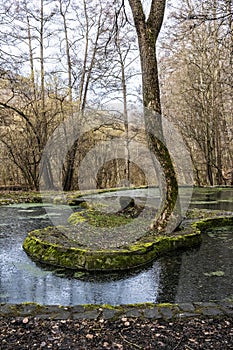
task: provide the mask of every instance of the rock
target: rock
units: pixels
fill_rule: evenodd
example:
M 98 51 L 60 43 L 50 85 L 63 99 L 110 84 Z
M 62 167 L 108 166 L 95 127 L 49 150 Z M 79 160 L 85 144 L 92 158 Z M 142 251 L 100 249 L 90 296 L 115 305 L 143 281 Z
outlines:
M 121 210 L 127 210 L 127 209 L 135 207 L 135 202 L 133 198 L 126 196 L 122 196 L 119 198 L 120 206 L 121 206 Z

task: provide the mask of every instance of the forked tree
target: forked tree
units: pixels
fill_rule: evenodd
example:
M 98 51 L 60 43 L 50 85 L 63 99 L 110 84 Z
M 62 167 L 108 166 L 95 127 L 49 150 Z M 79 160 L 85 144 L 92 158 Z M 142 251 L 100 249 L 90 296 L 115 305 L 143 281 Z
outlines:
M 156 43 L 162 26 L 166 4 L 166 0 L 151 0 L 149 15 L 146 17 L 141 0 L 128 0 L 132 11 L 137 35 L 140 54 L 142 78 L 143 97 L 145 128 L 149 149 L 159 162 L 163 172 L 163 184 L 161 193 L 163 201 L 160 212 L 151 224 L 151 229 L 158 232 L 165 231 L 170 220 L 175 218 L 177 225 L 179 222 L 179 214 L 175 213 L 175 209 L 179 199 L 178 192 L 178 184 L 173 164 L 163 136 L 161 109 L 159 81 L 158 76 L 158 69 L 156 51 Z

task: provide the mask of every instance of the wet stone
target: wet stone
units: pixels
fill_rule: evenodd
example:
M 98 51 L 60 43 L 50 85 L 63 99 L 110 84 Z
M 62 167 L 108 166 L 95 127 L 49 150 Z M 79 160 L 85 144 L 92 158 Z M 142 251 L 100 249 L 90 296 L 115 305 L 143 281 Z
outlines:
M 194 302 L 194 305 L 198 307 L 204 308 L 213 307 L 217 307 L 217 304 L 213 302 Z
M 174 315 L 174 313 L 172 309 L 168 307 L 160 307 L 159 310 L 163 317 L 167 319 L 171 319 Z
M 5 305 L 1 305 L 0 308 L 0 315 L 10 315 L 8 314 L 12 313 L 12 305 L 10 304 L 3 304 Z
M 56 313 L 62 310 L 65 310 L 65 308 L 57 305 L 49 305 L 51 306 L 47 306 L 43 307 L 43 312 L 48 313 Z
M 80 305 L 77 305 L 72 307 L 72 312 L 75 313 L 81 313 L 85 311 L 85 310 L 84 306 Z
M 34 310 L 27 308 L 26 309 L 20 310 L 20 317 L 28 316 L 32 316 L 36 314 L 35 310 Z
M 216 308 L 203 308 L 202 313 L 203 315 L 208 316 L 216 316 L 221 315 L 224 313 L 220 310 L 222 309 Z
M 117 313 L 117 310 L 111 309 L 104 309 L 102 315 L 103 318 L 106 319 L 111 319 L 115 317 Z
M 232 317 L 233 315 L 233 309 L 230 309 L 224 308 L 223 311 L 225 314 Z
M 144 310 L 144 316 L 149 319 L 151 319 L 156 318 L 154 319 L 162 318 L 161 314 L 159 312 L 157 307 L 151 309 L 149 308 Z
M 90 310 L 92 311 L 85 311 L 82 315 L 83 317 L 81 318 L 86 319 L 94 319 L 98 318 L 99 314 L 100 313 L 95 310 Z
M 225 301 L 220 301 L 219 305 L 225 308 L 229 309 L 233 309 L 233 301 L 223 300 Z
M 71 318 L 71 313 L 67 311 L 60 311 L 58 314 L 52 317 L 54 320 L 66 320 Z
M 73 313 L 72 315 L 72 319 L 75 320 L 76 320 L 84 319 L 84 313 Z
M 195 308 L 192 303 L 183 303 L 179 304 L 179 306 L 180 310 L 188 312 L 192 312 L 195 311 Z
M 124 315 L 127 317 L 139 317 L 140 315 L 140 313 L 138 309 L 130 309 L 132 310 L 127 310 Z

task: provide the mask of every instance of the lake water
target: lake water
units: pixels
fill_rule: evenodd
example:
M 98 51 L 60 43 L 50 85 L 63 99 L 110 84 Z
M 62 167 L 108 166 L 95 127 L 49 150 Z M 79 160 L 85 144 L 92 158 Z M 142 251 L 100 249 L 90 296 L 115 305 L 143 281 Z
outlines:
M 204 235 L 202 244 L 198 248 L 176 254 L 168 254 L 141 270 L 113 275 L 107 274 L 95 274 L 74 278 L 73 273 L 62 270 L 36 265 L 25 253 L 22 248 L 22 243 L 28 232 L 36 228 L 40 228 L 50 225 L 51 222 L 43 205 L 37 204 L 21 204 L 21 205 L 0 206 L 0 302 L 17 303 L 29 301 L 44 304 L 51 304 L 70 305 L 91 303 L 96 304 L 110 304 L 114 305 L 145 302 L 184 302 L 217 300 L 225 298 L 233 298 L 233 233 L 231 228 L 214 231 Z M 215 190 L 197 189 L 193 195 L 193 207 L 213 209 L 226 209 L 233 212 L 232 198 L 233 194 L 233 189 L 227 189 L 219 192 Z M 64 207 L 59 205 L 55 207 L 48 205 L 50 216 L 59 219 L 64 211 Z M 135 194 L 143 197 L 142 192 Z

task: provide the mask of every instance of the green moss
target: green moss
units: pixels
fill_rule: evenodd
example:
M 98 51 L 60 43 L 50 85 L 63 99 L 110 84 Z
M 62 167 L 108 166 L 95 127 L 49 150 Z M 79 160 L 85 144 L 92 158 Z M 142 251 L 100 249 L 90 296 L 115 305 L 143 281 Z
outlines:
M 134 308 L 134 307 L 139 309 L 143 309 L 146 308 L 151 309 L 155 307 L 155 304 L 151 302 L 144 302 L 146 303 L 141 303 L 127 304 L 127 307 L 130 308 Z
M 25 312 L 30 316 L 34 316 L 41 312 L 43 309 L 45 307 L 37 303 L 31 302 L 22 302 L 24 303 L 16 304 L 12 304 L 8 305 L 9 312 L 8 310 L 9 317 L 10 316 L 16 317 L 18 316 L 22 314 L 22 313 L 25 314 Z
M 129 217 L 126 217 L 122 215 L 110 214 L 111 213 L 106 214 L 96 210 L 93 209 L 89 209 L 81 212 L 76 212 L 71 215 L 68 220 L 69 224 L 74 225 L 78 225 L 78 224 L 86 221 L 91 225 L 95 227 L 110 227 L 108 228 L 116 227 L 121 225 L 125 225 L 131 222 L 133 219 Z
M 79 223 L 87 221 L 87 219 L 82 212 L 76 212 L 72 214 L 71 215 L 68 220 L 69 224 L 74 225 L 78 225 Z
M 122 307 L 118 306 L 114 306 L 109 304 L 103 304 L 102 303 L 101 308 L 105 309 L 114 310 L 118 310 Z
M 222 216 L 223 217 L 218 217 L 200 220 L 192 224 L 193 227 L 199 230 L 203 233 L 206 232 L 212 228 L 228 226 L 232 226 L 233 228 L 233 216 L 224 217 Z
M 174 308 L 176 306 L 178 306 L 178 304 L 166 303 L 161 303 L 156 305 L 159 307 L 161 307 Z

